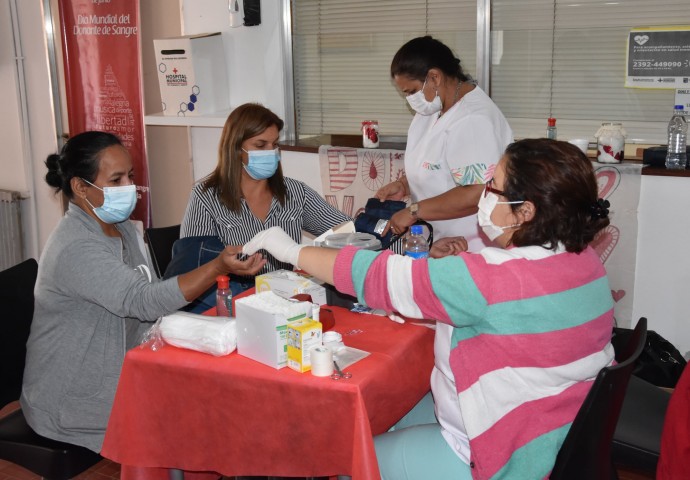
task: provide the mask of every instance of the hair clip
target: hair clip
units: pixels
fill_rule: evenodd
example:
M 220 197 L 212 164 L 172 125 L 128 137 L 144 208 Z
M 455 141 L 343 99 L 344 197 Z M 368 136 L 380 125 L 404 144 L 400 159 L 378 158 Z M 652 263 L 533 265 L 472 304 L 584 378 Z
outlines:
M 590 210 L 593 219 L 600 218 L 606 218 L 609 213 L 610 201 L 600 198 L 596 202 L 590 206 Z

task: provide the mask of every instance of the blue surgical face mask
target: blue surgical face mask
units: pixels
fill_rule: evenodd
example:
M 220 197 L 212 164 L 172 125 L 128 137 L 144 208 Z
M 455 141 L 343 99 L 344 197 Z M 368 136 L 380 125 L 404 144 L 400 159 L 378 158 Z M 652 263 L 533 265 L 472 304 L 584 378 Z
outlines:
M 95 207 L 85 198 L 86 201 L 92 209 L 94 213 L 99 219 L 108 224 L 112 224 L 119 223 L 128 219 L 132 213 L 136 205 L 137 200 L 136 185 L 133 184 L 124 186 L 108 187 L 101 188 L 83 179 L 88 184 L 103 191 L 104 195 L 104 201 L 103 205 L 99 207 Z
M 258 180 L 266 179 L 272 177 L 277 170 L 280 159 L 280 153 L 278 148 L 271 150 L 253 150 L 249 151 L 242 149 L 248 156 L 248 163 L 243 165 L 245 170 L 253 179 Z

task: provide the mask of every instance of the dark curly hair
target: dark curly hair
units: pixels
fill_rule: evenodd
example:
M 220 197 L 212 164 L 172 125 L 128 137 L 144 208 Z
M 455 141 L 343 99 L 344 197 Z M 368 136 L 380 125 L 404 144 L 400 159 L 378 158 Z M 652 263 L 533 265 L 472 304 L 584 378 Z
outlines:
M 123 145 L 118 137 L 110 133 L 98 131 L 87 131 L 70 138 L 64 145 L 59 154 L 52 154 L 47 157 L 45 164 L 48 170 L 45 176 L 46 183 L 50 186 L 55 188 L 56 193 L 61 191 L 70 199 L 74 197 L 70 182 L 73 177 L 78 177 L 94 183 L 99 169 L 100 155 L 103 150 L 114 145 Z
M 561 242 L 568 252 L 582 252 L 599 231 L 609 225 L 608 212 L 608 202 L 598 201 L 598 188 L 591 162 L 578 147 L 566 142 L 546 139 L 526 139 L 509 144 L 505 152 L 505 178 L 503 190 L 508 200 L 528 200 L 535 205 L 535 215 L 512 235 L 511 244 L 517 246 L 541 245 L 554 250 Z M 521 204 L 513 204 L 512 208 L 515 212 L 521 208 Z
M 442 71 L 447 76 L 456 78 L 461 81 L 468 81 L 469 77 L 462 71 L 460 59 L 456 57 L 448 46 L 430 36 L 424 36 L 412 39 L 403 45 L 395 54 L 391 64 L 390 71 L 391 78 L 398 76 L 405 76 L 417 80 L 424 81 L 430 68 L 436 68 Z

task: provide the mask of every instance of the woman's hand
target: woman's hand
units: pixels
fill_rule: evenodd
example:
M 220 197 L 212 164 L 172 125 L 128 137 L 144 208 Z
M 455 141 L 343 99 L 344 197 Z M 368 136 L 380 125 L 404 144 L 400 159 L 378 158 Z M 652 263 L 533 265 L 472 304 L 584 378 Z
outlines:
M 448 237 L 440 239 L 434 242 L 432 247 L 429 253 L 431 258 L 442 258 L 451 255 L 456 255 L 467 250 L 468 246 L 466 239 L 461 236 L 456 237 Z
M 402 180 L 397 180 L 380 188 L 376 193 L 374 197 L 382 201 L 389 200 L 401 200 L 407 195 L 407 190 L 405 185 Z
M 299 252 L 305 245 L 298 244 L 286 233 L 279 227 L 275 226 L 258 233 L 243 247 L 242 252 L 248 255 L 253 255 L 259 250 L 263 249 L 267 251 L 279 261 L 289 263 L 298 267 Z
M 220 255 L 221 260 L 225 266 L 230 270 L 230 273 L 241 276 L 255 276 L 263 267 L 267 261 L 260 253 L 254 253 L 244 260 L 238 259 L 238 254 L 241 254 L 243 247 L 238 245 L 234 245 L 232 246 L 227 246 Z
M 178 285 L 185 299 L 190 302 L 198 297 L 210 287 L 216 283 L 216 279 L 218 275 L 222 275 L 233 274 L 241 276 L 253 276 L 257 274 L 266 263 L 266 261 L 261 254 L 252 254 L 249 258 L 242 260 L 238 259 L 238 254 L 242 253 L 242 246 L 227 246 L 217 257 L 210 261 L 191 271 L 177 276 Z
M 386 227 L 381 234 L 385 236 L 389 230 L 393 232 L 394 235 L 401 235 L 405 233 L 409 227 L 414 224 L 418 220 L 410 212 L 409 208 L 403 208 L 391 216 L 391 217 Z

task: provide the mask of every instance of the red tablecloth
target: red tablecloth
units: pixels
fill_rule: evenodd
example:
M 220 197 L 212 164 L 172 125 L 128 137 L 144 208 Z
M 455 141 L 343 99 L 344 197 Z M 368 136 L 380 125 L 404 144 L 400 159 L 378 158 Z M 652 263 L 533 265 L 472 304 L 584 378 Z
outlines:
M 351 379 L 334 380 L 295 372 L 287 368 L 276 370 L 235 353 L 222 357 L 166 346 L 157 352 L 145 347 L 130 350 L 126 355 L 101 455 L 123 464 L 123 476 L 128 466 L 176 468 L 189 471 L 214 471 L 226 475 L 327 476 L 346 474 L 356 479 L 379 479 L 372 436 L 386 431 L 428 392 L 433 359 L 433 331 L 421 326 L 394 323 L 385 317 L 353 313 L 338 307 L 329 307 L 334 311 L 336 322 L 334 330 L 342 333 L 345 345 L 371 352 L 369 356 L 347 368 L 353 375 Z M 135 469 L 140 479 L 142 469 Z

